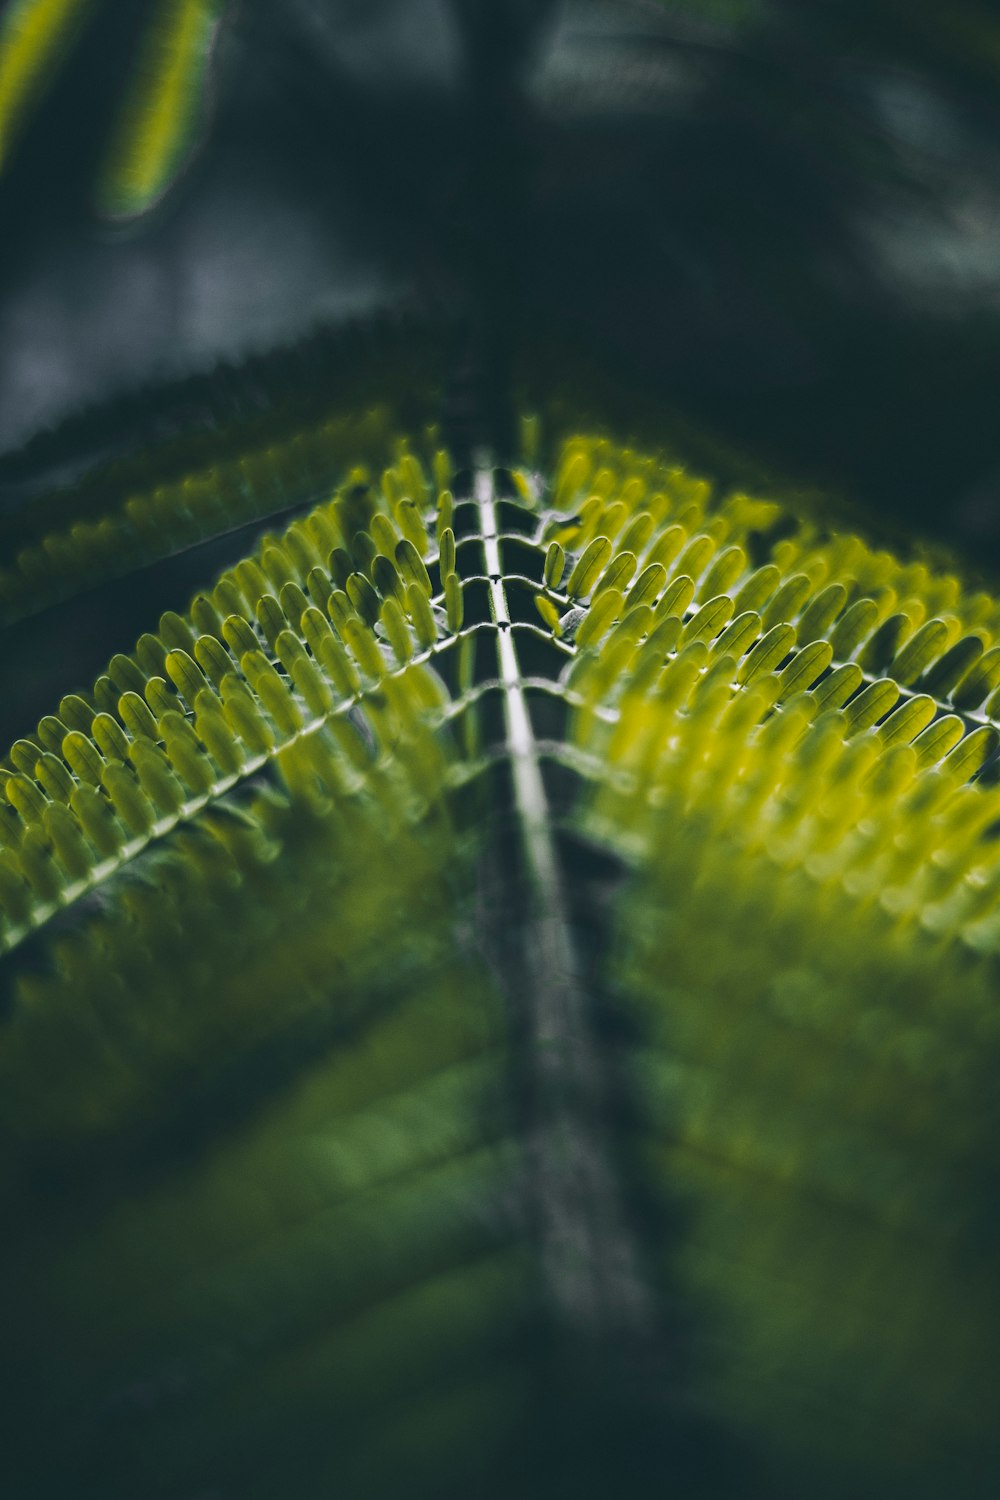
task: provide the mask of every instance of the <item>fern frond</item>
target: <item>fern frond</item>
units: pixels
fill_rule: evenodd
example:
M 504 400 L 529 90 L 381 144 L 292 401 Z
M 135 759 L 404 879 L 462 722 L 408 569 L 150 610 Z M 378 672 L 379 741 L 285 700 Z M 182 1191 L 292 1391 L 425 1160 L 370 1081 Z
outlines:
M 433 440 L 399 441 L 381 473 L 349 476 L 112 662 L 88 693 L 70 694 L 4 762 L 3 885 L 11 1001 L 0 1039 L 5 1148 L 0 1166 L 17 1214 L 6 1256 L 13 1346 L 27 1371 L 17 1409 L 63 1435 L 41 1475 L 99 1474 L 104 1494 L 134 1494 L 154 1468 L 165 1496 L 223 1481 L 247 1494 L 480 1494 L 645 1492 L 681 1472 L 686 1495 L 987 1495 L 1000 1469 L 994 1425 L 997 952 L 1000 945 L 999 601 L 934 553 L 900 556 L 808 508 L 715 488 L 665 454 L 574 433 L 544 441 L 531 417 L 515 466 L 457 471 Z M 19 1477 L 38 1458 L 21 1443 Z
M 9 625 L 140 568 L 262 519 L 300 511 L 332 491 L 353 468 L 378 473 L 395 460 L 394 435 L 404 426 L 431 427 L 440 386 L 443 338 L 423 321 L 392 311 L 373 323 L 323 331 L 289 349 L 232 365 L 79 414 L 2 461 L 16 501 L 0 520 L 0 624 Z M 27 476 L 76 469 L 74 481 L 53 486 Z
M 332 776 L 335 788 L 370 752 L 346 714 L 363 699 L 372 699 L 362 728 L 384 760 L 440 692 L 422 670 L 438 638 L 430 577 L 414 541 L 429 546 L 422 518 L 428 482 L 416 457 L 407 450 L 374 496 L 366 489 L 367 470 L 356 468 L 339 496 L 263 542 L 258 554 L 220 576 L 212 592 L 196 597 L 186 618 L 168 611 L 156 632 L 143 635 L 131 655 L 117 655 L 86 697 L 69 694 L 40 724 L 35 738 L 16 741 L 5 769 L 5 904 L 11 917 L 1 941 L 9 949 L 93 885 L 277 757 L 290 780 Z M 452 620 L 460 587 L 454 571 L 445 571 L 439 613 Z M 337 744 L 344 763 L 337 772 Z

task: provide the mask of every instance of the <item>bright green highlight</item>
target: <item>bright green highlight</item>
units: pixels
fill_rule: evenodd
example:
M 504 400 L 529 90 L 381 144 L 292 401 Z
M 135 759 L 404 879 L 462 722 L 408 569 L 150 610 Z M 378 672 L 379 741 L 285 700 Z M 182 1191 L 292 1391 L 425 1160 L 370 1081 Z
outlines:
M 6 165 L 14 139 L 23 119 L 67 46 L 74 27 L 92 7 L 92 0 L 13 0 L 0 20 L 0 171 Z
M 133 76 L 99 190 L 99 208 L 110 218 L 132 218 L 145 212 L 161 198 L 185 164 L 204 131 L 214 46 L 227 5 L 225 0 L 161 0 L 156 14 L 151 20 L 137 68 Z

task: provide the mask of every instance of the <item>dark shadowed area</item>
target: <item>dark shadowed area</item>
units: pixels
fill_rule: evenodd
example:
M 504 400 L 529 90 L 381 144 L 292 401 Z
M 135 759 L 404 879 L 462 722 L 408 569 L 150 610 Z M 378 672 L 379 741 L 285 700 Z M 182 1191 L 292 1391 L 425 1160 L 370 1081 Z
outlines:
M 619 379 L 662 398 L 793 478 L 825 485 L 994 560 L 998 544 L 998 441 L 993 413 L 1000 366 L 1000 116 L 986 9 L 967 5 L 952 24 L 931 6 L 744 3 L 474 3 L 470 1 L 245 0 L 217 55 L 209 148 L 153 216 L 125 232 L 98 227 L 89 208 L 93 177 L 144 6 L 105 9 L 60 71 L 0 187 L 0 446 L 14 448 L 81 407 L 294 337 L 413 294 L 469 316 L 496 360 L 544 339 L 568 339 Z

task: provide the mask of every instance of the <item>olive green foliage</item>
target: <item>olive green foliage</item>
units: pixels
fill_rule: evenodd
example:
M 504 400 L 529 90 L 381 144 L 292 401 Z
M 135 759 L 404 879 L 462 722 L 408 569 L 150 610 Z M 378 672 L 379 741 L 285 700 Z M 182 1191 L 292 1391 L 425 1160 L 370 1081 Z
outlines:
M 334 420 L 247 457 L 111 502 L 82 528 L 67 515 L 4 576 L 11 613 L 267 510 L 266 473 L 289 514 L 189 604 L 162 616 L 87 689 L 69 693 L 4 760 L 0 868 L 9 1004 L 0 1033 L 0 1170 L 9 1207 L 2 1285 L 14 1435 L 4 1454 L 16 1496 L 534 1494 L 988 1495 L 995 1482 L 997 948 L 1000 603 L 932 556 L 899 557 L 821 518 L 693 476 L 670 454 L 576 433 L 557 412 L 524 420 L 514 464 L 456 469 L 435 429 L 398 436 L 389 411 Z

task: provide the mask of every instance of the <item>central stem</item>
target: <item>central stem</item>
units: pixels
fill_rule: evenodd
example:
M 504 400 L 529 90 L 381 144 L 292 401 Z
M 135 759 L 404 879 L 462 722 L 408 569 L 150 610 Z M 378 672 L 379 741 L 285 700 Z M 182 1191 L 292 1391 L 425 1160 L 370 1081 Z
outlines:
M 605 1105 L 603 1079 L 585 997 L 586 987 L 574 940 L 553 824 L 507 601 L 493 472 L 485 464 L 475 471 L 474 488 L 497 642 L 497 666 L 503 697 L 506 734 L 528 900 L 519 967 L 526 980 L 510 998 L 526 1029 L 532 1101 L 528 1146 L 532 1193 L 541 1231 L 544 1269 L 554 1304 L 571 1326 L 613 1333 L 639 1329 L 647 1319 L 649 1298 L 639 1272 L 602 1126 Z

